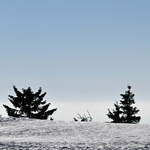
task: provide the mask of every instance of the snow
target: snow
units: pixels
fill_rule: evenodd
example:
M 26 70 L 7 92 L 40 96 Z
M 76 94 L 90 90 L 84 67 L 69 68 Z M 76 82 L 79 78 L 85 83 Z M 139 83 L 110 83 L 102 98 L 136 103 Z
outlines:
M 0 118 L 0 149 L 3 150 L 44 150 L 103 150 L 133 150 L 131 149 L 138 150 L 150 150 L 150 124 L 116 124 L 110 123 L 90 122 L 58 121 L 43 120 L 22 118 L 13 118 Z

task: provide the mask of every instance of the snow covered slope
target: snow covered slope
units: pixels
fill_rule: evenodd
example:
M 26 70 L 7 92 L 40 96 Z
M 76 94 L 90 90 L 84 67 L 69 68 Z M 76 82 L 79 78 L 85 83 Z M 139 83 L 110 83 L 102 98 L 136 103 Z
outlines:
M 29 119 L 7 118 L 0 118 L 0 150 L 25 150 L 29 149 L 36 150 L 66 150 L 107 150 L 123 150 L 127 149 L 140 150 L 150 150 L 150 125 L 134 124 L 113 124 L 109 123 L 89 122 L 90 123 L 84 122 L 71 122 L 59 121 L 39 120 Z

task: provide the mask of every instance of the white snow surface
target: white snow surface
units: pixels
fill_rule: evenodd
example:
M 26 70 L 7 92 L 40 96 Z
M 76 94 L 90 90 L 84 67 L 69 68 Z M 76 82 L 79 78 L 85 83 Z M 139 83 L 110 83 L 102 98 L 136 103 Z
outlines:
M 8 118 L 0 118 L 0 150 L 59 150 L 150 150 L 150 124 L 115 124 L 111 123 L 89 122 L 78 122 L 72 121 L 68 122 L 64 121 L 56 121 L 44 120 L 21 118 Z

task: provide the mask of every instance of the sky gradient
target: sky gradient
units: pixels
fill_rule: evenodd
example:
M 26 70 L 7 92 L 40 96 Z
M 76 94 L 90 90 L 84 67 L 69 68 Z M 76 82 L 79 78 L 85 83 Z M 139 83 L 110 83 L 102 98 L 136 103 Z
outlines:
M 52 103 L 51 108 L 58 107 L 58 111 L 52 116 L 57 120 L 73 120 L 72 118 L 77 116 L 77 113 L 86 114 L 86 110 L 90 110 L 93 120 L 102 122 L 111 121 L 106 117 L 107 108 L 113 108 L 113 103 L 117 100 L 121 99 L 120 94 L 123 94 L 127 89 L 128 84 L 132 86 L 131 90 L 135 95 L 136 106 L 140 109 L 141 123 L 150 123 L 150 84 L 149 80 L 150 74 L 150 22 L 150 0 L 143 1 L 139 0 L 125 1 L 115 0 L 111 1 L 89 0 L 77 1 L 69 0 L 58 1 L 50 0 L 23 1 L 15 0 L 12 1 L 6 0 L 0 2 L 0 68 L 1 72 L 0 81 L 0 89 L 1 93 L 0 102 L 0 115 L 7 116 L 2 104 L 11 104 L 8 100 L 8 95 L 14 95 L 13 88 L 14 84 L 19 90 L 30 87 L 35 93 L 40 87 L 48 94 L 44 97 L 47 101 Z

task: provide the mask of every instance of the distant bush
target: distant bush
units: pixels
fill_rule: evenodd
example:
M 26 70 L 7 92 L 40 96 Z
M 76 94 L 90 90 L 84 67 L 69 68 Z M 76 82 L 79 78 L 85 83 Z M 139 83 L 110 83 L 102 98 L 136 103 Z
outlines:
M 10 101 L 13 105 L 16 108 L 10 108 L 9 106 L 5 105 L 3 105 L 6 109 L 8 116 L 17 117 L 24 117 L 40 119 L 46 119 L 51 115 L 57 110 L 57 108 L 50 110 L 48 110 L 50 103 L 46 104 L 46 99 L 44 102 L 43 99 L 46 94 L 46 92 L 42 94 L 41 95 L 42 90 L 41 88 L 35 93 L 32 92 L 30 87 L 29 87 L 26 89 L 22 89 L 22 92 L 18 91 L 18 89 L 14 86 L 13 86 L 16 97 L 10 95 L 8 96 Z
M 78 116 L 80 117 L 74 118 L 73 117 L 74 121 L 76 121 L 80 120 L 82 122 L 91 122 L 92 120 L 92 118 L 89 112 L 90 111 L 87 111 L 89 116 L 87 118 L 84 114 L 82 117 L 79 113 Z

